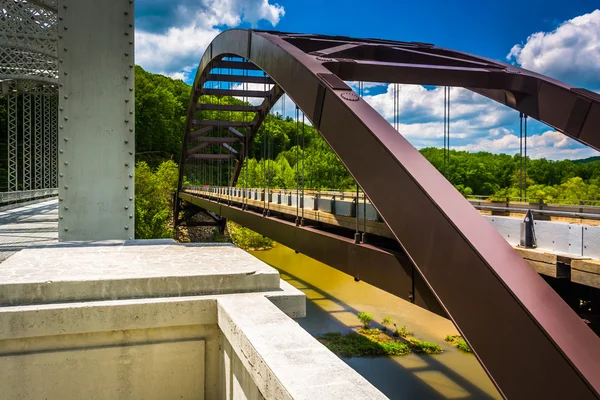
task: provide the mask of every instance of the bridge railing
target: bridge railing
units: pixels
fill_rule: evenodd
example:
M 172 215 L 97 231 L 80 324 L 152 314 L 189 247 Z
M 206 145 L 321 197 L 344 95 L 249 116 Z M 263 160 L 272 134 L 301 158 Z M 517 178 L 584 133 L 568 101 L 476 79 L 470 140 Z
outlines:
M 300 197 L 300 208 L 330 212 L 335 209 L 337 214 L 351 216 L 356 216 L 356 192 L 336 191 L 323 191 L 311 189 L 302 191 L 294 188 L 288 189 L 275 189 L 208 186 L 185 186 L 184 190 L 193 190 L 263 201 L 268 190 L 268 202 L 287 205 L 296 207 L 296 197 Z M 524 214 L 531 210 L 537 217 L 555 217 L 579 219 L 600 220 L 600 206 L 594 206 L 559 204 L 554 203 L 513 201 L 509 197 L 504 201 L 498 201 L 486 199 L 469 199 L 470 203 L 478 210 L 496 213 L 505 213 Z M 366 205 L 368 220 L 381 221 L 381 218 L 362 191 L 358 193 L 359 213 L 361 219 Z
M 33 200 L 45 198 L 53 197 L 58 195 L 58 188 L 49 188 L 47 189 L 41 189 L 21 191 L 5 192 L 0 192 L 0 206 L 11 204 L 20 203 Z

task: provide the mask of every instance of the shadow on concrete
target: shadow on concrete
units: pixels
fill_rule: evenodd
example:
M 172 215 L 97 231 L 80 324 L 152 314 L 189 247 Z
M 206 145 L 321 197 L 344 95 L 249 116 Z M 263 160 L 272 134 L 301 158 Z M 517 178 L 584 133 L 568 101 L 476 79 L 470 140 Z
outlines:
M 473 399 L 490 399 L 494 398 L 477 386 L 438 361 L 435 356 L 413 354 L 399 357 L 419 357 L 414 367 L 409 368 L 400 364 L 396 357 L 382 357 L 370 358 L 366 357 L 340 358 L 363 376 L 383 393 L 391 399 L 445 399 L 450 398 Z M 322 297 L 307 299 L 306 304 L 307 316 L 296 321 L 314 337 L 331 331 L 347 332 L 357 326 L 350 326 L 343 323 L 333 316 L 334 313 L 347 312 L 357 315 L 359 311 L 350 305 L 295 276 L 285 271 L 280 271 L 282 279 L 287 281 L 301 284 L 303 286 L 293 285 L 300 289 L 317 293 Z M 418 377 L 419 373 L 431 375 L 436 373 L 445 378 L 439 380 L 438 391 Z M 326 311 L 314 302 L 320 300 L 329 300 L 336 304 L 339 308 L 334 311 Z M 380 324 L 371 322 L 371 327 L 384 328 Z M 451 387 L 458 387 L 463 390 L 453 391 Z M 444 391 L 451 394 L 442 394 Z M 448 383 L 448 387 L 444 387 Z

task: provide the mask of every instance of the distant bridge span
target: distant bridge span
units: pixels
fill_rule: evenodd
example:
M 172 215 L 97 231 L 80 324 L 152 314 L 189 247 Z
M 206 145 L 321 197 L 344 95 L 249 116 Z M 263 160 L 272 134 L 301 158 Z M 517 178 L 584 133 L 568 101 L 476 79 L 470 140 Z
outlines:
M 600 150 L 600 95 L 510 65 L 426 44 L 259 31 L 229 30 L 216 37 L 202 57 L 194 83 L 182 149 L 178 196 L 186 176 L 186 165 L 196 162 L 236 162 L 228 171 L 233 185 L 237 181 L 244 158 L 262 122 L 279 97 L 285 92 L 319 131 L 361 187 L 431 291 L 465 337 L 501 393 L 507 398 L 595 398 L 600 396 L 600 340 L 517 253 L 419 152 L 381 116 L 355 93 L 344 81 L 359 81 L 450 86 L 464 87 L 524 113 L 551 126 L 584 144 Z M 262 98 L 262 104 L 254 106 L 208 102 L 202 94 Z M 309 244 L 330 257 L 349 255 L 327 252 L 328 241 L 315 241 Z M 375 278 L 383 284 L 392 275 L 382 272 Z M 269 236 L 278 241 L 277 229 L 269 228 Z M 178 197 L 175 208 L 177 218 L 183 202 Z M 241 211 L 234 213 L 243 224 L 245 211 Z M 255 90 L 262 84 L 265 90 Z

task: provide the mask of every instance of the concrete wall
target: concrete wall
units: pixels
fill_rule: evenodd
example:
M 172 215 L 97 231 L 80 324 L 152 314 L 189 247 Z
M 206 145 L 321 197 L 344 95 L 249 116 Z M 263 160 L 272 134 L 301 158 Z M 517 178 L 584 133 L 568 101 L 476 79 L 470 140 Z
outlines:
M 68 399 L 314 399 L 340 398 L 337 394 L 346 394 L 346 398 L 385 398 L 382 394 L 301 328 L 292 318 L 302 317 L 306 314 L 304 294 L 280 279 L 277 271 L 232 245 L 185 246 L 166 241 L 151 241 L 149 245 L 135 241 L 81 245 L 64 244 L 44 249 L 23 250 L 0 264 L 0 293 L 13 293 L 0 302 L 0 399 Z M 195 282 L 198 294 L 184 288 L 188 282 Z M 336 375 L 336 380 L 328 384 L 323 379 Z M 246 286 L 230 285 L 242 281 Z

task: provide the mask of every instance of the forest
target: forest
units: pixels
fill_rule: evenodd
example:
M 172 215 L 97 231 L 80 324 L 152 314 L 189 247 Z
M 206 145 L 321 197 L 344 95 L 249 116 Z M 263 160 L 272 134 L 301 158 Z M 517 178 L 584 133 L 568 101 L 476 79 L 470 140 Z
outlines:
M 170 192 L 174 190 L 184 127 L 191 87 L 182 81 L 147 72 L 137 65 L 135 72 L 136 190 L 136 237 L 169 236 L 173 233 L 168 226 L 170 207 Z M 576 203 L 580 200 L 600 200 L 600 160 L 593 158 L 581 160 L 565 160 L 527 159 L 527 176 L 520 176 L 520 155 L 496 154 L 485 152 L 472 153 L 451 150 L 447 176 L 450 182 L 465 196 L 490 196 L 494 198 L 518 197 L 526 194 L 531 201 L 547 201 L 558 200 L 568 203 Z M 351 190 L 357 186 L 335 154 L 312 126 L 274 113 L 266 118 L 255 139 L 238 183 L 242 186 L 282 188 L 294 188 L 299 185 L 309 189 Z M 0 191 L 6 187 L 7 154 L 6 149 L 7 133 L 6 102 L 0 100 Z M 439 170 L 443 168 L 443 149 L 425 148 L 420 150 L 421 154 Z M 227 179 L 199 182 L 197 177 L 185 176 L 194 183 L 226 184 Z M 226 98 L 212 101 L 235 103 L 241 100 Z M 222 116 L 208 113 L 203 117 L 217 119 Z M 247 118 L 242 112 L 235 119 Z
M 452 150 L 446 177 L 460 192 L 467 196 L 477 195 L 503 198 L 524 196 L 526 187 L 527 197 L 534 201 L 563 200 L 570 203 L 579 200 L 600 200 L 600 161 L 597 157 L 583 160 L 567 160 L 527 159 L 527 176 L 520 175 L 520 155 L 496 154 L 485 152 L 472 153 Z M 304 188 L 348 190 L 355 188 L 355 183 L 335 154 L 312 126 L 296 122 L 292 117 L 285 119 L 276 111 L 266 118 L 251 146 L 248 159 L 238 182 L 239 186 L 264 187 L 269 186 L 275 188 L 294 188 L 304 180 Z M 178 161 L 190 87 L 182 81 L 177 81 L 161 75 L 151 74 L 136 66 L 136 160 L 145 162 L 154 169 L 160 162 L 169 159 Z M 439 170 L 443 169 L 443 150 L 439 148 L 425 148 L 420 150 L 421 154 Z M 217 119 L 224 117 L 209 111 L 204 117 L 208 119 Z M 226 179 L 214 180 L 200 183 L 225 184 Z M 241 102 L 236 99 L 224 99 L 228 103 Z M 244 116 L 239 113 L 233 118 L 241 120 Z

